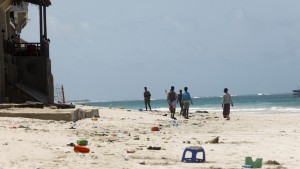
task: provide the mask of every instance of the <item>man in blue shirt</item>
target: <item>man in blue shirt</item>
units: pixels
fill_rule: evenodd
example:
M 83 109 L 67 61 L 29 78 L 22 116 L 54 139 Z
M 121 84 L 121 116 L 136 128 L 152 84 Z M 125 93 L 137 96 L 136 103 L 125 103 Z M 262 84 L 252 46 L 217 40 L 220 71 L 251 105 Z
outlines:
M 189 92 L 187 92 L 188 88 L 186 87 L 184 87 L 184 91 L 185 91 L 182 95 L 182 100 L 181 100 L 183 104 L 184 113 L 182 114 L 184 114 L 186 119 L 188 119 L 189 107 L 190 104 L 193 104 L 191 97 Z

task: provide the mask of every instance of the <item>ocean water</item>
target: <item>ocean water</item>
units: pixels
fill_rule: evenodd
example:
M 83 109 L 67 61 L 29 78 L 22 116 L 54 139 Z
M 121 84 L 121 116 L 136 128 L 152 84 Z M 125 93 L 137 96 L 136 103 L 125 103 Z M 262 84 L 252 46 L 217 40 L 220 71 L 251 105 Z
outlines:
M 286 94 L 279 94 L 257 95 L 252 95 L 232 96 L 232 101 L 233 99 L 234 107 L 230 110 L 233 112 L 257 112 L 268 111 L 291 112 L 300 112 L 300 97 L 295 97 L 291 92 Z M 221 102 L 223 98 L 219 96 L 217 97 L 207 97 L 193 98 L 193 102 L 194 104 L 189 107 L 191 112 L 199 111 L 218 112 L 222 112 Z M 82 104 L 93 106 L 97 106 L 117 108 L 130 109 L 134 110 L 145 109 L 144 100 L 127 100 L 125 101 L 120 101 L 98 102 L 87 102 Z M 168 105 L 166 99 L 160 99 L 156 100 L 151 100 L 151 104 L 152 110 L 164 111 L 168 111 Z M 180 107 L 178 103 L 176 111 L 179 111 Z

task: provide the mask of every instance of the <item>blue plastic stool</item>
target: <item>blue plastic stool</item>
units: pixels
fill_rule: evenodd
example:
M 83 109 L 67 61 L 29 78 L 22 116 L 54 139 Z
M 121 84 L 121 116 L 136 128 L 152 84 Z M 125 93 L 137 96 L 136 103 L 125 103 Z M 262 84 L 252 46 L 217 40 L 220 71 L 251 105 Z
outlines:
M 205 153 L 204 149 L 200 146 L 201 147 L 196 146 L 194 147 L 189 147 L 185 148 L 184 152 L 183 153 L 182 160 L 180 161 L 184 162 L 193 163 L 205 162 Z M 192 157 L 190 158 L 186 158 L 185 155 L 186 157 L 186 152 L 189 151 L 192 153 Z M 197 153 L 200 153 L 198 152 L 202 152 L 203 156 L 202 156 L 203 158 L 201 159 L 197 158 Z

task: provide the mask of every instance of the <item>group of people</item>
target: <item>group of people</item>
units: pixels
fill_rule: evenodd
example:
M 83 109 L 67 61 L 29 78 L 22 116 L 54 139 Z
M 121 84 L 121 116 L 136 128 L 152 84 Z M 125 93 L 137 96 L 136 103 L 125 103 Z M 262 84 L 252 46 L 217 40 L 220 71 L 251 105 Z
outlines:
M 165 91 L 167 95 L 167 101 L 169 105 L 169 110 L 171 114 L 171 119 L 176 119 L 175 116 L 176 106 L 177 102 L 181 107 L 180 114 L 178 115 L 183 116 L 187 119 L 189 118 L 189 108 L 191 103 L 193 106 L 193 102 L 189 92 L 188 91 L 188 87 L 184 87 L 184 92 L 183 94 L 181 88 L 178 95 L 175 91 L 175 87 L 171 85 L 171 88 L 169 92 Z M 230 95 L 227 88 L 224 88 L 224 93 L 222 101 L 223 115 L 223 117 L 227 119 L 228 120 L 230 120 L 229 113 L 230 115 L 230 104 L 233 108 L 233 103 Z M 150 102 L 151 98 L 151 94 L 147 89 L 147 87 L 144 87 L 144 96 L 145 108 L 147 112 L 149 106 L 149 109 L 151 112 L 151 107 Z
M 182 93 L 182 90 L 179 90 L 179 94 L 178 95 L 175 91 L 174 92 L 175 88 L 174 86 L 171 86 L 171 88 L 169 92 L 165 91 L 167 94 L 167 101 L 169 105 L 169 109 L 171 114 L 171 118 L 175 119 L 176 104 L 179 103 L 179 104 L 181 108 L 180 113 L 180 117 L 181 115 L 183 116 L 187 119 L 189 118 L 188 113 L 189 115 L 189 108 L 190 104 L 193 104 L 190 94 L 188 91 L 188 87 L 184 87 L 184 93 Z
M 180 116 L 184 116 L 187 120 L 189 117 L 189 110 L 190 104 L 193 104 L 193 102 L 189 92 L 188 91 L 188 87 L 184 87 L 184 93 L 182 93 L 182 90 L 179 90 L 179 94 L 178 95 L 175 91 L 175 87 L 173 86 L 171 86 L 171 88 L 169 92 L 165 91 L 167 95 L 167 100 L 172 119 L 176 119 L 175 116 L 176 106 L 177 102 L 179 104 L 181 108 L 180 112 Z M 145 110 L 147 111 L 149 106 L 149 110 L 151 111 L 151 107 L 150 102 L 151 98 L 151 94 L 147 89 L 147 87 L 144 87 L 144 94 Z

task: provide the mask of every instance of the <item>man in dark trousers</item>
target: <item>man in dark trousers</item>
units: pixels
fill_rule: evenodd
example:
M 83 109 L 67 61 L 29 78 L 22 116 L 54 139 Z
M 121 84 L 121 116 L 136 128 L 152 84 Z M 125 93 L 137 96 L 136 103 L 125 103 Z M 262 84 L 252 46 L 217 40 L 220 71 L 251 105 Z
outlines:
M 148 92 L 147 87 L 144 87 L 144 91 L 145 89 L 144 94 L 144 99 L 146 112 L 148 109 L 147 107 L 148 105 L 151 112 L 151 108 L 150 101 L 151 95 L 149 91 Z
M 170 92 L 168 93 L 167 100 L 169 105 L 169 109 L 171 114 L 171 118 L 174 119 L 175 119 L 174 114 L 175 116 L 176 107 L 177 95 L 175 91 L 173 90 L 175 89 L 174 86 L 171 86 Z
M 227 119 L 228 120 L 230 120 L 230 115 L 229 117 L 230 111 L 230 104 L 233 108 L 233 103 L 231 97 L 232 96 L 228 93 L 228 89 L 226 88 L 224 88 L 224 93 L 222 101 L 223 115 L 223 117 Z
M 182 116 L 181 115 L 185 116 L 186 115 L 182 113 L 184 113 L 183 109 L 182 96 L 182 90 L 180 89 L 179 91 L 177 103 L 179 103 L 181 110 L 180 109 L 180 114 L 178 115 Z

